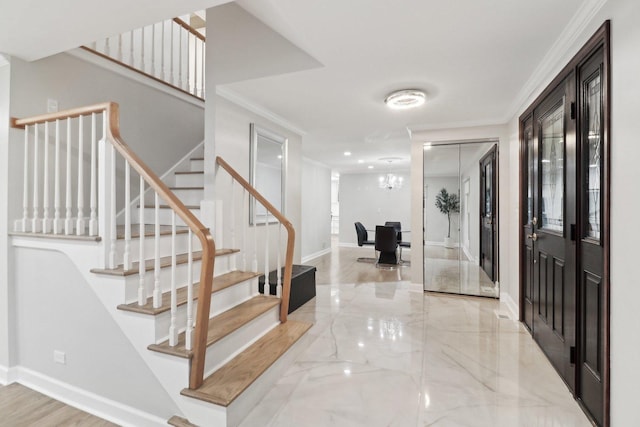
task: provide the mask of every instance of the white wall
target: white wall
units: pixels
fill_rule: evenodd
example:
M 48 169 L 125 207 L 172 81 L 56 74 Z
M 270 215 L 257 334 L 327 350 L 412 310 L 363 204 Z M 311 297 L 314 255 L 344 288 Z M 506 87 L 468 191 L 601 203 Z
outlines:
M 250 155 L 250 124 L 254 123 L 263 128 L 287 138 L 286 153 L 287 160 L 285 184 L 285 215 L 292 223 L 296 231 L 294 261 L 299 263 L 301 256 L 301 191 L 302 173 L 301 136 L 265 118 L 217 95 L 215 107 L 215 118 L 207 112 L 207 122 L 213 120 L 214 144 L 206 136 L 205 149 L 206 165 L 213 164 L 215 156 L 221 156 L 248 181 L 249 177 Z M 225 171 L 219 171 L 216 178 L 214 200 L 223 200 L 225 215 L 229 214 L 228 206 L 224 205 L 230 203 L 230 180 Z M 229 229 L 226 225 L 222 237 L 227 247 L 231 238 Z M 239 190 L 234 202 L 238 213 L 242 208 Z M 238 218 L 237 227 L 248 224 L 248 214 L 246 219 Z M 275 257 L 271 257 L 271 264 L 275 261 Z M 225 221 L 230 222 L 229 218 L 225 216 Z M 218 233 L 215 239 L 220 239 Z M 264 230 L 260 230 L 261 236 Z
M 398 221 L 402 223 L 402 228 L 406 230 L 419 230 L 419 233 L 403 233 L 403 240 L 408 241 L 414 234 L 421 235 L 422 225 L 417 229 L 409 227 L 411 216 L 411 188 L 408 174 L 400 172 L 394 173 L 404 179 L 403 188 L 391 190 L 379 187 L 379 177 L 387 172 L 354 174 L 341 174 L 339 184 L 340 210 L 340 225 L 339 242 L 342 244 L 357 245 L 357 238 L 354 223 L 358 221 L 362 223 L 367 230 L 375 230 L 375 225 L 383 225 L 387 221 Z M 374 240 L 374 233 L 369 232 L 369 239 Z
M 425 227 L 425 235 L 424 239 L 426 244 L 442 244 L 447 236 L 448 232 L 449 223 L 446 215 L 441 212 L 436 206 L 436 197 L 442 188 L 446 189 L 449 194 L 458 194 L 459 186 L 459 176 L 451 176 L 449 177 L 427 177 L 423 180 L 426 188 L 425 212 L 426 216 Z M 451 213 L 450 233 L 453 243 L 459 243 L 459 235 L 460 213 Z
M 331 245 L 331 169 L 319 163 L 303 157 L 302 182 L 302 216 L 301 233 L 302 247 L 301 254 L 303 260 L 321 252 L 330 249 Z
M 607 18 L 611 20 L 611 172 L 610 285 L 611 290 L 610 313 L 611 345 L 610 349 L 611 367 L 611 426 L 639 425 L 640 421 L 640 407 L 637 403 L 637 386 L 640 382 L 640 371 L 637 367 L 638 353 L 640 349 L 640 318 L 637 305 L 640 300 L 640 286 L 638 286 L 637 249 L 640 234 L 637 227 L 640 198 L 638 194 L 640 147 L 637 140 L 640 133 L 640 122 L 637 116 L 640 109 L 640 82 L 637 78 L 640 74 L 640 24 L 640 3 L 636 0 L 608 0 L 598 12 L 591 15 L 591 19 L 574 33 L 569 34 L 571 43 L 566 52 L 549 67 L 548 71 L 509 123 L 510 146 L 518 148 L 518 117 L 524 110 L 579 50 Z M 514 209 L 518 198 L 517 174 L 511 173 L 514 184 L 508 188 Z M 517 209 L 513 210 L 509 232 L 517 236 L 518 218 Z M 510 279 L 515 284 L 518 277 L 517 262 L 515 258 Z M 518 169 L 518 158 L 517 153 L 509 157 L 513 169 Z M 517 287 L 511 287 L 509 291 L 514 300 L 518 301 Z M 517 255 L 517 246 L 512 252 Z
M 161 175 L 204 139 L 204 109 L 163 92 L 67 54 L 60 54 L 30 63 L 13 59 L 11 66 L 11 115 L 15 117 L 26 117 L 46 113 L 47 99 L 57 99 L 60 110 L 84 106 L 107 101 L 116 101 L 120 107 L 120 124 L 122 138 L 155 173 Z M 10 220 L 21 217 L 22 196 L 21 187 L 22 178 L 23 130 L 11 129 L 10 175 L 16 184 L 10 195 Z
M 20 284 L 15 290 L 16 322 L 17 350 L 19 366 L 100 396 L 166 419 L 180 412 L 173 401 L 108 312 L 72 261 L 65 254 L 55 251 L 25 248 L 14 248 L 15 254 L 14 270 L 16 283 Z M 65 352 L 66 364 L 54 363 L 53 354 L 55 350 Z

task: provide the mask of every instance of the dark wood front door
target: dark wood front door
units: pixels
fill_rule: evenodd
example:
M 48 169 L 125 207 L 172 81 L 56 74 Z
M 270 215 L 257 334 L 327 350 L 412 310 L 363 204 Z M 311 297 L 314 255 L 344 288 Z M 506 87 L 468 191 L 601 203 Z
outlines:
M 580 216 L 579 283 L 580 332 L 581 336 L 578 359 L 579 367 L 578 371 L 579 379 L 578 396 L 599 424 L 603 422 L 603 367 L 605 362 L 603 309 L 604 305 L 604 251 L 603 238 L 607 232 L 603 218 L 603 187 L 604 159 L 603 142 L 604 138 L 603 91 L 603 49 L 601 48 L 579 68 L 578 90 L 580 110 L 580 180 L 579 185 L 581 198 L 580 207 L 581 212 Z
M 575 121 L 570 118 L 571 108 L 572 79 L 570 77 L 560 83 L 557 87 L 534 111 L 533 131 L 536 148 L 534 157 L 537 167 L 534 190 L 533 205 L 536 220 L 527 239 L 532 242 L 533 274 L 533 336 L 569 387 L 575 388 L 575 365 L 572 359 L 575 345 L 575 323 L 576 315 L 575 292 L 575 245 L 571 238 L 575 223 L 575 203 L 576 199 L 575 182 Z
M 495 249 L 496 245 L 496 146 L 493 146 L 489 152 L 480 160 L 480 195 L 481 199 L 480 208 L 480 265 L 492 282 L 496 280 L 496 253 Z
M 596 426 L 609 426 L 609 376 L 610 364 L 609 333 L 610 256 L 609 249 L 610 208 L 608 171 L 610 167 L 609 70 L 609 25 L 607 21 L 544 92 L 520 118 L 521 197 L 520 206 L 520 228 L 521 319 Z

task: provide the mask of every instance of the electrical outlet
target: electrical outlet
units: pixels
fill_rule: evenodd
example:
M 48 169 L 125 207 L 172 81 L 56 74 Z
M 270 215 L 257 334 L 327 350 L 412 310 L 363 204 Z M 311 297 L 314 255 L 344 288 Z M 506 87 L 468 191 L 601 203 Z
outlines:
M 47 112 L 51 113 L 55 112 L 58 112 L 58 101 L 54 99 L 47 99 Z
M 66 356 L 65 352 L 56 350 L 54 350 L 53 354 L 54 362 L 60 364 L 65 365 L 66 363 Z

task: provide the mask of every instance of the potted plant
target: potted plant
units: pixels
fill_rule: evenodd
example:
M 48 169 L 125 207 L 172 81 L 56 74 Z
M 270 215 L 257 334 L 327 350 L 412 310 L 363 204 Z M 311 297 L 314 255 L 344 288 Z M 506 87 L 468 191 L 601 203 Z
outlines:
M 447 215 L 448 223 L 448 230 L 447 235 L 444 240 L 444 246 L 448 248 L 452 248 L 454 246 L 453 241 L 450 236 L 451 218 L 451 213 L 459 213 L 460 207 L 460 203 L 459 198 L 457 194 L 452 194 L 448 193 L 446 189 L 442 188 L 436 196 L 436 200 L 435 205 L 439 209 L 441 213 Z

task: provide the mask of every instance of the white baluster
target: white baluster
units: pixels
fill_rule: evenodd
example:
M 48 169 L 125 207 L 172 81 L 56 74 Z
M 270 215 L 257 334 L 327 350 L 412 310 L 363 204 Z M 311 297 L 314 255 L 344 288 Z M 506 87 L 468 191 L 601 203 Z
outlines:
M 200 77 L 201 83 L 201 88 L 200 97 L 203 98 L 205 97 L 205 42 L 201 40 L 200 44 L 201 48 L 201 79 Z
M 178 84 L 180 88 L 184 89 L 185 85 L 183 78 L 183 71 L 182 73 L 183 65 L 183 37 L 184 29 L 180 26 L 178 26 L 179 37 L 178 44 Z
M 117 244 L 116 201 L 116 169 L 117 162 L 115 146 L 113 144 L 109 144 L 111 151 L 111 172 L 110 195 L 110 211 L 109 215 L 110 221 L 110 232 L 109 238 L 110 242 L 109 263 L 111 269 L 115 269 L 117 265 L 116 258 L 117 250 L 116 252 Z M 106 127 L 105 130 L 105 135 L 102 137 L 106 140 Z
M 29 217 L 28 219 L 29 211 L 29 190 L 28 188 L 29 184 L 28 180 L 29 168 L 29 136 L 28 125 L 25 125 L 24 142 L 24 154 L 23 177 L 23 216 L 21 226 L 21 232 L 28 232 Z
M 194 51 L 193 59 L 194 63 L 193 76 L 193 89 L 192 94 L 196 96 L 197 96 L 198 92 L 198 81 L 197 76 L 199 68 L 198 64 L 197 45 L 198 40 L 194 35 L 194 42 L 193 44 L 194 48 L 193 53 Z
M 172 220 L 171 225 L 172 229 L 171 250 L 171 313 L 169 333 L 169 346 L 175 346 L 178 340 L 177 315 L 177 295 L 176 272 L 176 216 L 175 211 L 172 210 Z
M 141 70 L 146 73 L 146 69 L 145 50 L 145 33 L 146 27 L 141 28 Z
M 243 234 L 242 257 L 242 270 L 247 272 L 247 264 L 246 253 L 248 249 L 247 240 L 247 236 L 249 228 L 243 225 Z M 243 202 L 242 209 L 241 218 L 243 219 L 241 223 L 244 224 L 248 215 L 247 206 L 248 192 L 243 187 L 242 200 L 242 204 Z
M 161 39 L 160 43 L 161 59 L 161 68 L 160 79 L 166 81 L 165 78 L 165 48 L 166 50 L 165 41 L 165 21 L 162 21 L 160 25 L 161 25 Z
M 162 303 L 162 294 L 160 284 L 160 239 L 159 198 L 157 191 L 155 194 L 155 224 L 154 269 L 154 280 L 153 303 L 153 308 L 159 308 Z
M 66 164 L 66 189 L 65 198 L 66 196 L 65 205 L 66 209 L 65 222 L 65 234 L 70 236 L 73 232 L 72 205 L 72 188 L 71 184 L 72 176 L 72 172 L 71 168 L 72 164 L 72 156 L 71 158 L 72 147 L 71 118 L 67 118 L 67 124 L 66 129 L 67 141 Z
M 105 40 L 105 53 L 107 56 L 111 56 L 110 39 L 108 36 Z
M 43 208 L 42 231 L 44 233 L 48 233 L 50 229 L 49 208 L 49 122 L 45 122 L 44 127 L 45 131 L 44 144 L 44 156 L 43 178 L 44 182 L 43 187 Z
M 151 75 L 157 75 L 157 69 L 155 61 L 155 24 L 154 24 L 152 25 L 151 26 Z
M 134 52 L 134 30 L 131 30 L 130 33 L 130 55 L 129 62 L 132 67 L 135 67 Z
M 98 236 L 97 204 L 97 172 L 96 168 L 97 160 L 97 152 L 96 147 L 97 143 L 96 128 L 96 113 L 91 113 L 91 154 L 90 177 L 90 209 L 89 232 L 89 236 Z
M 131 248 L 131 202 L 130 189 L 131 185 L 130 178 L 130 166 L 128 160 L 125 159 L 125 185 L 124 189 L 125 197 L 124 207 L 125 213 L 124 240 L 125 242 L 124 246 L 123 263 L 124 270 L 127 271 L 132 268 L 131 255 L 130 257 Z
M 193 264 L 192 235 L 191 229 L 188 230 L 188 261 L 187 284 L 187 322 L 185 334 L 186 341 L 185 346 L 187 350 L 192 350 L 193 326 L 194 325 L 193 318 Z
M 76 234 L 80 236 L 84 234 L 85 230 L 85 225 L 83 209 L 84 209 L 84 186 L 83 161 L 84 157 L 83 152 L 83 116 L 79 116 L 78 119 L 79 134 L 78 143 L 78 164 L 77 207 Z
M 169 79 L 171 84 L 175 86 L 174 63 L 174 23 L 171 19 L 169 22 L 170 36 L 170 72 Z
M 118 48 L 117 57 L 118 61 L 122 62 L 123 58 L 122 38 L 122 34 L 119 34 L 118 37 Z
M 281 298 L 282 283 L 281 258 L 281 225 L 279 221 L 277 224 L 278 233 L 277 248 L 277 266 L 276 295 Z
M 270 295 L 269 269 L 269 234 L 268 211 L 265 210 L 265 219 L 264 223 L 265 229 L 265 260 L 264 264 L 265 278 L 265 284 L 264 295 Z
M 60 199 L 60 121 L 56 118 L 55 127 L 55 143 L 54 166 L 54 208 L 53 231 L 54 234 L 58 234 L 61 232 L 60 221 L 60 210 L 61 206 Z
M 147 296 L 146 298 L 145 281 L 146 268 L 145 257 L 145 223 L 144 212 L 145 208 L 144 199 L 144 191 L 145 185 L 144 178 L 140 175 L 139 182 L 139 259 L 139 276 L 138 299 L 138 305 L 142 306 L 142 305 L 146 304 Z
M 235 227 L 236 221 L 236 208 L 235 203 L 236 181 L 232 178 L 231 185 L 231 198 L 230 209 L 231 213 L 230 218 L 231 245 L 231 247 L 235 249 L 237 247 L 236 242 L 236 231 Z M 233 272 L 237 269 L 236 260 L 236 255 L 232 253 L 230 260 L 230 268 Z
M 190 78 L 191 70 L 191 34 L 185 30 L 186 36 L 186 59 L 185 64 L 186 62 L 185 79 L 185 90 L 192 94 L 191 83 L 191 76 Z
M 37 122 L 34 126 L 34 162 L 33 167 L 34 171 L 33 188 L 33 208 L 32 229 L 31 231 L 35 233 L 40 231 L 39 210 L 39 142 L 38 144 L 39 136 L 39 128 Z
M 253 251 L 252 272 L 258 272 L 257 248 L 257 216 L 256 212 L 257 204 L 255 198 L 252 198 L 251 202 L 253 207 L 252 211 L 253 233 Z

